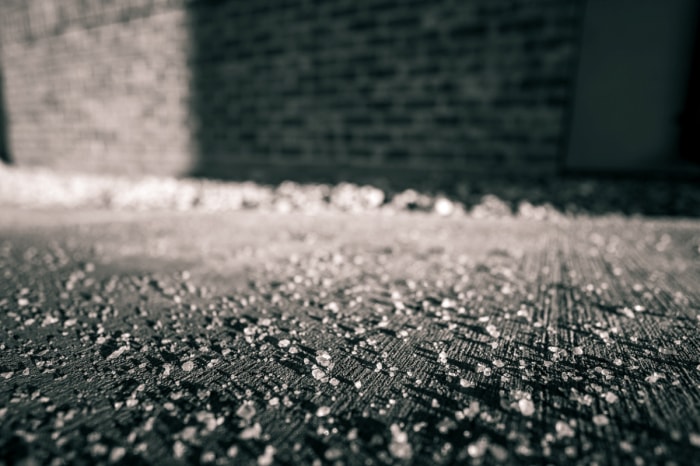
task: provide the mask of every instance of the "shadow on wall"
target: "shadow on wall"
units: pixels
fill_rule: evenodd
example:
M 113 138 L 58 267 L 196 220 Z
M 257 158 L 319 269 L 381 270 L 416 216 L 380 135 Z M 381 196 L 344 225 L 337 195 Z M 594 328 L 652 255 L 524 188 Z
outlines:
M 534 2 L 519 0 L 513 4 L 480 0 L 465 2 L 422 0 L 408 3 L 370 0 L 307 1 L 263 0 L 255 2 L 200 0 L 187 3 L 192 44 L 190 104 L 197 164 L 192 174 L 197 176 L 275 182 L 280 180 L 375 183 L 385 178 L 413 187 L 434 186 L 433 179 L 501 176 L 507 171 L 516 176 L 550 177 L 556 173 L 564 112 L 566 108 L 580 1 Z M 495 38 L 509 46 L 495 46 Z
M 515 209 L 523 200 L 537 205 L 548 203 L 566 211 L 646 213 L 656 215 L 690 214 L 700 202 L 700 192 L 691 182 L 677 183 L 671 178 L 649 185 L 656 174 L 621 181 L 615 173 L 600 182 L 561 178 L 557 173 L 581 24 L 581 0 L 549 2 L 475 0 L 457 3 L 446 0 L 416 0 L 404 3 L 391 0 L 353 0 L 317 1 L 261 0 L 254 2 L 226 0 L 192 0 L 186 4 L 192 44 L 191 55 L 190 108 L 195 166 L 190 174 L 201 177 L 253 181 L 276 184 L 283 181 L 372 184 L 390 194 L 406 189 L 449 195 L 469 205 L 476 205 L 485 194 L 495 194 Z
M 10 155 L 7 128 L 7 119 L 5 109 L 5 103 L 3 91 L 4 91 L 4 84 L 3 80 L 2 69 L 0 69 L 0 161 L 10 163 L 11 159 Z
M 388 169 L 383 152 L 390 142 L 387 134 L 368 135 L 372 117 L 368 113 L 383 113 L 391 104 L 388 96 L 373 109 L 364 108 L 378 82 L 389 79 L 390 69 L 379 70 L 384 64 L 368 49 L 350 53 L 337 26 L 363 11 L 364 1 L 338 1 L 331 11 L 319 2 L 292 2 L 273 0 L 254 2 L 240 2 L 225 0 L 206 0 L 188 3 L 188 12 L 192 42 L 191 110 L 194 146 L 197 154 L 193 175 L 200 177 L 278 183 L 290 179 L 300 182 L 336 182 L 349 181 L 380 185 L 389 177 L 396 178 L 395 169 Z M 371 20 L 355 32 L 360 35 L 377 27 Z M 402 148 L 394 147 L 396 162 L 409 155 Z M 362 81 L 364 72 L 376 75 Z M 404 184 L 415 185 L 415 180 L 406 180 Z M 396 120 L 393 125 L 400 126 L 406 122 Z
M 195 162 L 191 175 L 208 178 L 240 180 L 255 179 L 248 171 L 242 168 L 242 159 L 248 154 L 248 161 L 255 157 L 262 165 L 269 154 L 268 145 L 257 140 L 262 118 L 254 103 L 266 97 L 261 92 L 246 96 L 253 84 L 261 82 L 263 72 L 251 66 L 249 62 L 254 59 L 250 44 L 244 44 L 244 39 L 252 33 L 252 26 L 236 20 L 240 17 L 233 12 L 237 3 L 224 0 L 205 0 L 187 3 L 192 46 L 190 59 L 191 65 L 190 112 L 192 120 L 192 131 L 193 149 L 196 153 Z M 250 75 L 256 72 L 261 72 L 257 78 Z M 236 170 L 230 166 L 235 160 Z

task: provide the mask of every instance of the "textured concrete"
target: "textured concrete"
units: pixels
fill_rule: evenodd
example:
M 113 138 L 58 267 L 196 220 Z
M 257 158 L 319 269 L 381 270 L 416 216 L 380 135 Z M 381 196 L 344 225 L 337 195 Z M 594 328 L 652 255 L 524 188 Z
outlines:
M 657 221 L 610 218 L 557 221 L 445 219 L 426 215 L 286 215 L 251 212 L 216 214 L 33 212 L 4 210 L 0 216 L 0 455 L 5 464 L 188 463 L 243 464 L 692 464 L 700 449 L 700 286 L 700 224 L 696 221 Z

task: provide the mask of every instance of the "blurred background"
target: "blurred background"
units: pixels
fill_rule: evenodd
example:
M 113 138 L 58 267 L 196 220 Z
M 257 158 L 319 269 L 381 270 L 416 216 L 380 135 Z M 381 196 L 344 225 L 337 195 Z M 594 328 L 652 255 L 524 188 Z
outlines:
M 60 172 L 217 178 L 234 180 L 368 183 L 387 190 L 409 187 L 461 196 L 496 191 L 503 197 L 538 197 L 556 203 L 565 190 L 561 180 L 581 178 L 637 180 L 630 199 L 638 197 L 647 181 L 664 182 L 656 190 L 656 213 L 689 212 L 676 204 L 700 178 L 699 115 L 700 50 L 696 32 L 700 9 L 696 0 L 259 0 L 4 0 L 0 5 L 0 156 L 17 167 L 44 167 Z M 599 191 L 590 185 L 572 190 L 576 196 Z

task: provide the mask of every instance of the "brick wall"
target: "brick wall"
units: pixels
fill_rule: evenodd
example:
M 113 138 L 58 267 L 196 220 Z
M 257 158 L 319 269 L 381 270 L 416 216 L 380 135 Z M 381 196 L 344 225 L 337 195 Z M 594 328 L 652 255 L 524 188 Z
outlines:
M 126 0 L 4 0 L 0 29 L 12 152 L 17 163 L 100 170 L 234 176 L 271 168 L 294 177 L 294 168 L 335 171 L 348 167 L 358 171 L 437 170 L 471 173 L 535 174 L 555 172 L 568 107 L 580 12 L 579 0 Z
M 186 12 L 177 5 L 162 1 L 143 0 L 3 0 L 0 7 L 2 58 L 11 155 L 18 165 L 42 165 L 61 169 L 134 173 L 184 174 L 192 169 L 191 132 L 188 127 L 190 74 L 186 65 L 189 43 Z

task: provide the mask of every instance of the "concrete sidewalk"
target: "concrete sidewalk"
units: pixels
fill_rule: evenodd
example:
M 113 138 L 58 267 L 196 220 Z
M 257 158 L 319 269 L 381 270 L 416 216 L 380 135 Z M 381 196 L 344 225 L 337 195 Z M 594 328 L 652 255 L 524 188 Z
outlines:
M 4 209 L 0 217 L 0 458 L 6 464 L 596 464 L 692 464 L 700 451 L 700 222 L 607 218 L 559 219 L 555 222 L 511 218 L 487 220 L 421 214 L 368 212 L 353 215 L 329 212 L 310 215 L 242 211 L 223 214 L 151 212 L 22 211 Z

